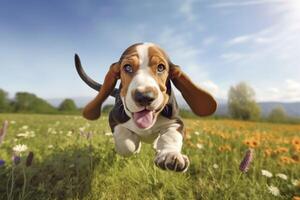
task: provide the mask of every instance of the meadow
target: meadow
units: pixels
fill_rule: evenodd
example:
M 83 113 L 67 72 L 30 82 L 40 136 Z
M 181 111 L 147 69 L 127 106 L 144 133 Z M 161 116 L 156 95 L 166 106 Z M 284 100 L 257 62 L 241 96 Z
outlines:
M 187 172 L 182 174 L 158 169 L 153 162 L 155 153 L 151 145 L 143 144 L 141 153 L 129 158 L 123 158 L 115 153 L 113 138 L 107 122 L 107 116 L 103 116 L 97 121 L 87 121 L 80 116 L 72 115 L 0 114 L 0 124 L 8 120 L 8 128 L 4 139 L 0 147 L 0 199 L 26 199 L 30 200 L 55 199 L 214 199 L 300 199 L 300 125 L 277 124 L 228 120 L 200 119 L 202 118 L 184 119 L 187 131 L 182 152 L 189 156 L 191 164 Z M 248 148 L 254 149 L 254 158 L 247 172 L 243 173 L 238 168 Z

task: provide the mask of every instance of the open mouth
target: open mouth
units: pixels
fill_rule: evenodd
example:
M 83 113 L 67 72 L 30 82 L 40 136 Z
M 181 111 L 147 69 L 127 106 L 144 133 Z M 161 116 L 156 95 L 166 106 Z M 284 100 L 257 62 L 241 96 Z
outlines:
M 149 127 L 153 124 L 154 116 L 155 111 L 153 110 L 149 110 L 145 109 L 143 110 L 138 112 L 134 112 L 133 115 L 133 119 L 136 125 L 140 128 L 145 129 Z

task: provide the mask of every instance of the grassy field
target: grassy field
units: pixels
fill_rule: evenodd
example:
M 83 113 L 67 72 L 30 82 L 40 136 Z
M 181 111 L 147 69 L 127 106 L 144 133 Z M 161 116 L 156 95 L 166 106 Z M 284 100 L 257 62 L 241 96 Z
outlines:
M 0 160 L 3 160 L 0 169 L 0 199 L 26 199 L 30 200 L 55 199 L 211 199 L 295 199 L 300 195 L 300 125 L 287 125 L 221 120 L 185 119 L 187 133 L 183 148 L 183 152 L 189 156 L 191 163 L 189 170 L 183 174 L 159 170 L 153 163 L 155 153 L 151 146 L 143 144 L 141 153 L 129 158 L 123 158 L 115 154 L 113 139 L 109 129 L 106 116 L 95 122 L 88 121 L 79 116 L 0 114 L 0 123 L 7 119 L 10 123 L 4 141 L 0 146 Z M 248 148 L 253 148 L 255 153 L 254 159 L 247 173 L 240 173 L 239 164 Z M 14 147 L 19 144 L 24 144 L 29 148 L 20 154 L 21 162 L 15 165 L 12 159 Z M 32 164 L 25 162 L 29 152 L 33 152 L 34 156 Z M 267 172 L 263 175 L 261 170 L 268 170 L 272 175 Z

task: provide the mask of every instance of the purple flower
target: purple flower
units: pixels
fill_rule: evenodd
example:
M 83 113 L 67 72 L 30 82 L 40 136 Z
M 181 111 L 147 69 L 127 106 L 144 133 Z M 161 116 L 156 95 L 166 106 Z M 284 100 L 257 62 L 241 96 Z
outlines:
M 1 159 L 0 160 L 0 167 L 4 165 L 5 163 L 5 161 Z
M 6 134 L 8 125 L 8 121 L 6 119 L 3 123 L 2 128 L 0 128 L 0 145 L 2 143 Z
M 27 167 L 31 166 L 33 159 L 34 155 L 33 152 L 29 152 L 29 153 L 26 160 L 26 165 Z
M 12 158 L 13 161 L 15 165 L 18 165 L 21 161 L 21 157 L 15 154 L 14 154 Z
M 239 168 L 241 172 L 246 173 L 249 169 L 251 161 L 252 162 L 254 154 L 254 150 L 252 149 L 248 149 L 246 152 L 246 153 L 243 159 L 240 164 Z

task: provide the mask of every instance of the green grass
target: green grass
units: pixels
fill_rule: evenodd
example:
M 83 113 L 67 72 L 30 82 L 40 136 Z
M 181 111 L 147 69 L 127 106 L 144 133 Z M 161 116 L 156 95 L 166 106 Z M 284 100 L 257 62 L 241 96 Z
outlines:
M 10 122 L 6 137 L 0 148 L 0 158 L 6 161 L 5 165 L 0 167 L 0 199 L 26 199 L 30 200 L 39 199 L 170 199 L 291 199 L 295 196 L 300 196 L 300 186 L 292 185 L 292 180 L 300 179 L 300 167 L 298 147 L 295 143 L 300 132 L 300 125 L 288 125 L 222 120 L 213 120 L 189 119 L 185 120 L 188 135 L 183 146 L 183 152 L 189 156 L 191 163 L 189 170 L 184 174 L 159 170 L 153 163 L 155 153 L 151 145 L 143 144 L 141 153 L 129 158 L 123 158 L 115 153 L 112 135 L 106 134 L 110 132 L 106 116 L 95 122 L 88 121 L 79 116 L 7 114 L 0 114 L 0 123 L 6 120 Z M 241 160 L 248 147 L 244 142 L 248 140 L 255 140 L 258 144 L 255 148 L 255 157 L 249 171 L 245 174 L 241 174 L 238 167 Z M 21 163 L 15 166 L 11 159 L 13 153 L 12 148 L 18 144 L 24 144 L 28 146 L 28 150 L 21 155 Z M 281 196 L 275 197 L 267 190 L 267 185 L 273 185 L 279 188 Z M 34 152 L 34 160 L 32 166 L 26 167 L 26 157 L 29 151 Z M 261 175 L 261 169 L 265 169 L 273 173 L 274 177 L 270 178 Z M 275 176 L 276 173 L 283 173 L 288 176 L 288 180 L 284 180 Z M 30 137 L 24 138 L 16 135 L 28 132 Z M 278 153 L 277 149 L 282 147 L 289 150 Z M 289 158 L 291 162 L 282 162 L 282 157 Z M 268 148 L 272 152 L 271 155 L 264 155 Z M 92 132 L 92 137 L 86 138 L 88 132 Z M 219 168 L 213 168 L 215 163 Z M 79 134 L 81 129 L 84 134 Z M 198 148 L 200 143 L 203 148 Z

